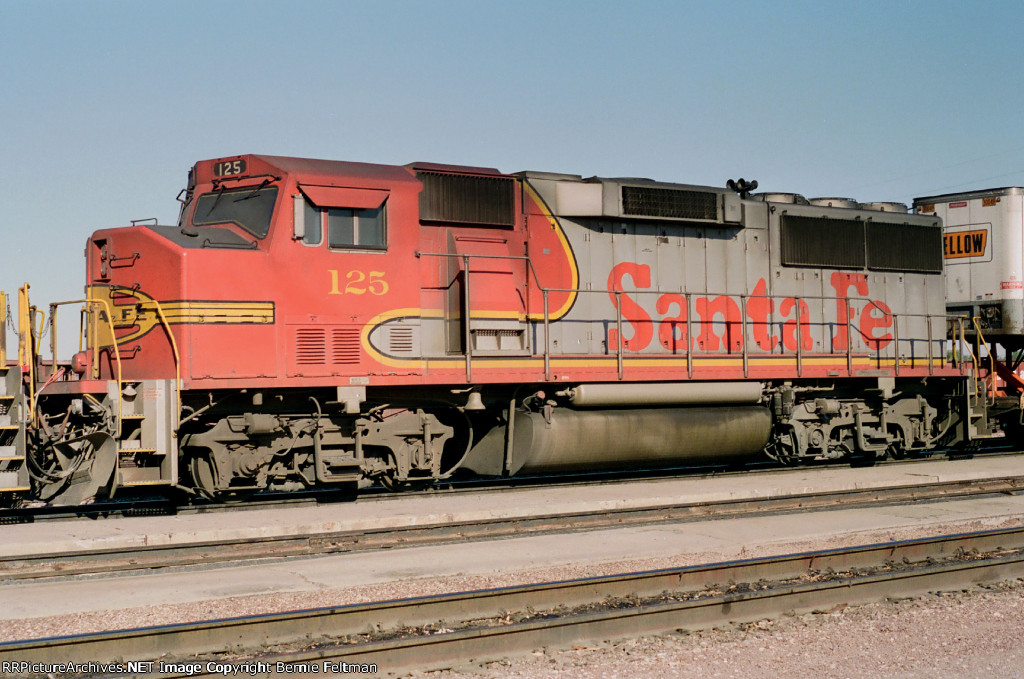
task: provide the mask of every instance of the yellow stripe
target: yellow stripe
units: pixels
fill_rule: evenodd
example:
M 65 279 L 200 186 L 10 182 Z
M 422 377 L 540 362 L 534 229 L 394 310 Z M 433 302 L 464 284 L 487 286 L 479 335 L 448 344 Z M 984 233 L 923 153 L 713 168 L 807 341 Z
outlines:
M 273 302 L 174 302 L 161 305 L 165 312 L 216 310 L 253 311 L 268 312 L 273 311 Z
M 171 314 L 165 314 L 168 323 L 175 324 L 229 323 L 249 323 L 253 322 L 268 323 L 273 322 L 274 318 L 273 313 L 219 313 L 214 311 L 204 313 L 198 312 Z M 123 327 L 118 325 L 114 327 Z
M 152 330 L 160 324 L 160 309 L 167 324 L 269 324 L 275 321 L 275 307 L 272 301 L 201 301 L 183 300 L 169 301 L 158 306 L 156 301 L 144 292 L 121 287 L 91 286 L 87 291 L 87 298 L 108 302 L 114 328 L 121 331 L 135 327 L 136 329 L 117 339 L 117 344 L 122 345 L 134 341 Z M 100 347 L 109 347 L 113 341 L 104 323 L 93 317 L 90 322 L 97 323 L 99 330 L 95 340 Z M 118 305 L 111 302 L 129 298 L 139 300 L 135 303 Z M 96 308 L 91 311 L 96 316 Z
M 549 209 L 545 202 L 527 181 L 523 181 L 523 186 L 540 208 L 549 222 L 562 246 L 571 270 L 571 283 L 568 287 L 574 290 L 579 289 L 579 273 L 574 254 L 563 230 L 557 219 Z M 553 312 L 549 311 L 549 321 L 558 320 L 568 313 L 577 298 L 578 292 L 571 292 L 567 298 L 566 302 L 558 309 Z M 533 314 L 529 316 L 530 320 L 543 320 L 545 315 L 541 314 Z

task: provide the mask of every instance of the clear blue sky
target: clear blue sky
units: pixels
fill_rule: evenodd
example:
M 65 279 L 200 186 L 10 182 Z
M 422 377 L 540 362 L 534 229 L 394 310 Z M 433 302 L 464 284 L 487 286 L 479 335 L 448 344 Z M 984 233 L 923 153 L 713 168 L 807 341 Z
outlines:
M 39 305 L 80 296 L 84 282 L 83 245 L 92 231 L 151 216 L 173 224 L 188 168 L 197 160 L 249 152 L 401 164 L 419 160 L 609 176 L 636 176 L 721 187 L 729 177 L 756 178 L 766 190 L 908 202 L 916 195 L 965 189 L 1024 184 L 1021 2 L 586 2 L 400 2 L 0 1 L 0 232 L 3 236 L 0 288 L 10 293 L 27 280 Z

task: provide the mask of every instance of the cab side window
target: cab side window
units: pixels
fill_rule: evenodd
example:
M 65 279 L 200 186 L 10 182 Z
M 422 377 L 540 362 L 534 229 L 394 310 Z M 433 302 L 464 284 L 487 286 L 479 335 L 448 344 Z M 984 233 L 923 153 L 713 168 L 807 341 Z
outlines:
M 328 246 L 333 249 L 386 249 L 387 243 L 386 212 L 386 203 L 374 208 L 317 207 L 308 200 L 300 198 L 302 204 L 296 207 L 296 222 L 302 220 L 301 239 L 304 244 L 310 246 L 318 246 L 323 242 L 325 227 Z
M 310 203 L 308 200 L 303 200 L 303 216 L 305 228 L 302 240 L 305 245 L 318 245 L 322 242 L 323 236 L 323 231 L 321 211 Z
M 332 248 L 359 248 L 382 249 L 386 247 L 385 204 L 378 208 L 368 209 L 331 208 L 326 211 L 328 239 L 328 245 Z

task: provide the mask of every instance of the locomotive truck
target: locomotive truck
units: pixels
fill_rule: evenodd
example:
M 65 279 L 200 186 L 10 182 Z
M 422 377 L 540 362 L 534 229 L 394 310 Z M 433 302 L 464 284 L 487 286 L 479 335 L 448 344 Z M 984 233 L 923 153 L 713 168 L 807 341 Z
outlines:
M 951 331 L 967 340 L 972 319 L 947 319 L 941 219 L 894 204 L 750 192 L 757 185 L 740 180 L 725 188 L 540 172 L 502 173 L 495 169 L 422 163 L 394 166 L 243 154 L 200 162 L 190 170 L 177 225 L 147 223 L 97 231 L 87 240 L 85 298 L 49 306 L 49 337 L 54 341 L 61 304 L 82 308 L 82 348 L 67 365 L 40 361 L 40 312 L 19 292 L 19 356 L 4 380 L 0 489 L 11 499 L 74 505 L 139 487 L 223 499 L 258 492 L 380 484 L 392 489 L 431 484 L 461 471 L 490 476 L 750 460 L 764 455 L 789 464 L 825 458 L 867 463 L 882 457 L 923 454 L 940 446 L 969 446 L 992 434 L 994 387 L 972 352 L 946 354 Z

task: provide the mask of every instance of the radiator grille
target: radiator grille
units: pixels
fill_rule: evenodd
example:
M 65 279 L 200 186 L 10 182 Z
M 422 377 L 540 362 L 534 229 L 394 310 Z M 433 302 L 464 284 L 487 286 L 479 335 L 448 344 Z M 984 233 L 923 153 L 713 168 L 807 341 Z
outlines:
M 828 268 L 865 269 L 914 273 L 941 273 L 943 269 L 941 229 L 923 225 L 901 224 L 787 215 L 781 217 L 781 259 L 783 265 Z
M 630 215 L 695 220 L 718 220 L 718 193 L 649 187 L 622 186 L 622 214 Z
M 322 328 L 301 328 L 296 330 L 295 342 L 296 364 L 301 365 L 325 365 L 327 361 L 326 330 Z
M 420 171 L 416 177 L 424 184 L 419 200 L 421 221 L 436 221 L 509 227 L 514 226 L 514 179 L 506 177 L 483 177 Z
M 902 224 L 870 223 L 867 230 L 867 256 L 869 268 L 886 271 L 900 271 L 930 273 L 941 273 L 943 269 L 943 253 L 942 230 L 936 227 Z
M 864 225 L 862 221 L 788 215 L 783 215 L 781 221 L 781 260 L 783 265 L 831 268 L 854 268 L 861 269 L 865 267 L 865 240 Z
M 358 364 L 360 359 L 360 330 L 357 328 L 343 328 L 332 330 L 332 363 L 336 365 L 349 365 Z

